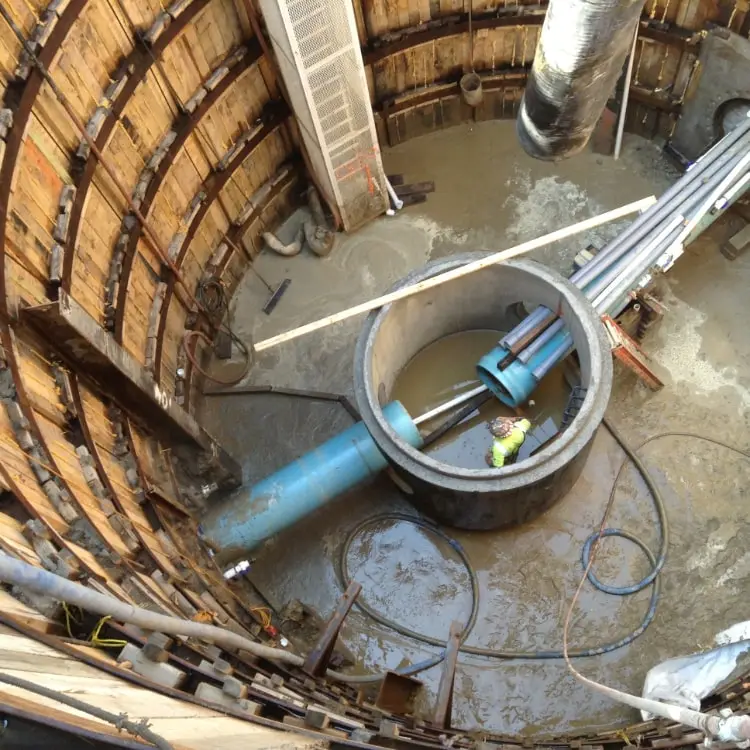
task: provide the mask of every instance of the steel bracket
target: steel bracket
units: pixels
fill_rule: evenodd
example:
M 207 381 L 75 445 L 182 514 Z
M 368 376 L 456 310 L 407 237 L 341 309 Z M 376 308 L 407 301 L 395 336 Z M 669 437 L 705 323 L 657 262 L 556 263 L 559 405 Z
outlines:
M 647 363 L 648 356 L 635 340 L 628 336 L 618 324 L 608 315 L 602 315 L 602 320 L 611 343 L 613 356 L 633 372 L 652 390 L 660 390 L 664 384 Z

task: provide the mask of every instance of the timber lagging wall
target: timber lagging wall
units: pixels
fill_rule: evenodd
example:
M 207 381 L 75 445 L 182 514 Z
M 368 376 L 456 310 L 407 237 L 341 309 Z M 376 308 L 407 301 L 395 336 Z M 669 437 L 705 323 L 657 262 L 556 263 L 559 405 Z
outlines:
M 23 326 L 19 311 L 54 300 L 63 289 L 171 396 L 191 411 L 201 388 L 181 345 L 186 326 L 205 325 L 194 302 L 202 278 L 220 278 L 230 295 L 261 247 L 260 233 L 287 217 L 304 186 L 295 125 L 247 12 L 249 0 L 176 0 L 166 8 L 156 0 L 0 0 L 102 153 L 115 179 L 154 232 L 151 238 L 5 22 L 0 20 L 0 477 L 0 549 L 128 601 L 166 613 L 209 619 L 261 639 L 262 601 L 246 582 L 227 584 L 198 538 L 191 487 L 176 481 L 173 444 L 159 440 L 119 402 L 120 396 L 58 360 L 46 341 Z M 353 0 L 381 144 L 391 144 L 469 119 L 513 117 L 519 102 L 545 14 L 544 3 L 474 1 L 474 66 L 484 79 L 485 101 L 474 111 L 459 101 L 457 81 L 470 67 L 467 0 Z M 694 71 L 702 32 L 713 23 L 750 35 L 750 13 L 746 0 L 648 0 L 642 20 L 628 121 L 631 131 L 669 136 Z M 224 653 L 248 680 L 266 726 L 299 724 L 300 706 L 328 698 L 357 725 L 375 729 L 382 715 L 357 706 L 354 690 L 329 688 L 279 668 Z M 0 591 L 1 621 L 60 650 L 65 618 L 58 605 L 17 591 Z M 190 643 L 169 660 L 189 672 L 191 681 L 176 697 L 191 701 L 198 681 L 217 678 L 199 664 L 218 655 L 209 645 Z M 139 681 L 102 654 L 96 658 L 119 680 Z M 284 694 L 266 684 L 273 671 L 289 681 Z M 440 747 L 439 735 L 417 732 L 421 743 Z M 19 707 L 3 688 L 0 705 L 9 711 Z M 120 629 L 120 635 L 137 642 L 138 636 Z

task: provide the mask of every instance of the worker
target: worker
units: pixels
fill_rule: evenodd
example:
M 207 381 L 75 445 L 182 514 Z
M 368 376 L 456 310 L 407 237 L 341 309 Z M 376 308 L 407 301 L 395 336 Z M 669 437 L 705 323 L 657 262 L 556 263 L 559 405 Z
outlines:
M 531 422 L 527 419 L 522 417 L 499 417 L 489 422 L 489 428 L 494 438 L 492 447 L 487 456 L 487 463 L 494 468 L 500 468 L 509 464 L 513 463 L 522 445 L 531 426 Z

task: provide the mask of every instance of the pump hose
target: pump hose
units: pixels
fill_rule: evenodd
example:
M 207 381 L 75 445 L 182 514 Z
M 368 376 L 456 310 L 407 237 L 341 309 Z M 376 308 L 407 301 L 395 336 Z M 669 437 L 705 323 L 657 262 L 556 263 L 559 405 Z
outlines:
M 605 519 L 613 504 L 620 477 L 630 459 L 647 484 L 658 518 L 661 540 L 657 557 L 638 536 L 626 531 L 612 528 L 603 530 L 602 536 L 624 538 L 636 544 L 643 552 L 650 564 L 650 573 L 633 586 L 617 587 L 605 585 L 590 570 L 588 578 L 594 587 L 606 593 L 621 596 L 630 595 L 652 585 L 652 591 L 647 611 L 638 627 L 618 640 L 595 646 L 568 651 L 569 656 L 575 658 L 599 655 L 613 651 L 629 644 L 641 635 L 654 619 L 660 592 L 659 574 L 664 566 L 669 539 L 668 521 L 662 495 L 647 468 L 637 453 L 649 443 L 667 437 L 686 437 L 710 442 L 750 459 L 750 454 L 715 438 L 688 432 L 662 432 L 648 438 L 635 448 L 631 448 L 617 428 L 605 417 L 604 424 L 626 454 L 613 483 L 604 515 Z M 470 578 L 472 598 L 471 611 L 461 636 L 459 652 L 488 658 L 542 660 L 565 658 L 562 650 L 528 651 L 501 650 L 465 645 L 478 616 L 479 594 L 478 575 L 461 545 L 432 523 L 421 518 L 394 512 L 381 514 L 363 521 L 352 529 L 342 547 L 339 562 L 339 574 L 342 586 L 347 588 L 351 580 L 348 564 L 348 553 L 355 538 L 365 529 L 385 521 L 397 520 L 409 522 L 444 539 L 458 555 Z M 400 624 L 378 612 L 360 598 L 354 604 L 372 619 L 390 629 L 425 644 L 445 648 L 445 641 L 415 631 Z M 412 675 L 439 664 L 445 657 L 445 651 L 409 667 L 398 670 L 400 674 Z M 599 536 L 597 530 L 584 543 L 582 557 L 584 568 L 588 567 L 592 546 Z M 375 675 L 373 681 L 380 679 L 382 675 Z

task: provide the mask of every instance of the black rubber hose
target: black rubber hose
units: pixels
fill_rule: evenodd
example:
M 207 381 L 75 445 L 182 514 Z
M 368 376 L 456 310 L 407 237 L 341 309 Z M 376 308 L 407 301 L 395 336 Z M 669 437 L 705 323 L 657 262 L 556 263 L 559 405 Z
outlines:
M 635 449 L 631 448 L 617 429 L 606 418 L 604 423 L 626 454 L 614 481 L 605 512 L 605 518 L 614 501 L 615 492 L 628 459 L 633 462 L 649 488 L 659 519 L 661 538 L 659 554 L 655 556 L 642 540 L 630 533 L 619 529 L 606 529 L 602 535 L 625 538 L 639 546 L 651 564 L 651 572 L 630 591 L 604 585 L 593 575 L 588 576 L 591 583 L 600 590 L 618 595 L 639 591 L 649 585 L 653 586 L 648 608 L 639 626 L 620 639 L 597 646 L 568 651 L 569 657 L 578 658 L 608 653 L 631 643 L 642 634 L 654 619 L 660 591 L 659 573 L 665 562 L 669 538 L 669 527 L 662 496 L 648 470 L 636 453 L 649 443 L 665 437 L 680 436 L 708 441 L 749 458 L 749 454 L 719 440 L 688 432 L 664 432 L 650 437 Z M 457 552 L 470 576 L 472 592 L 472 606 L 470 615 L 461 637 L 460 652 L 487 658 L 541 660 L 564 658 L 562 650 L 524 651 L 501 650 L 469 646 L 465 644 L 478 615 L 479 591 L 477 574 L 462 547 L 431 522 L 401 513 L 386 513 L 363 521 L 350 532 L 342 547 L 339 563 L 339 573 L 342 587 L 347 588 L 351 580 L 348 567 L 348 555 L 352 542 L 362 530 L 383 521 L 398 520 L 413 523 L 441 537 Z M 378 612 L 360 598 L 355 605 L 378 623 L 401 634 L 428 645 L 444 647 L 445 642 L 403 626 Z M 444 652 L 399 672 L 403 674 L 415 674 L 439 663 L 444 657 Z M 584 565 L 588 565 L 588 555 L 586 551 L 599 536 L 597 532 L 589 538 L 584 546 Z M 372 679 L 380 679 L 380 674 Z
M 63 704 L 113 725 L 119 730 L 124 729 L 134 736 L 142 738 L 161 750 L 173 750 L 173 746 L 166 739 L 148 729 L 148 721 L 144 719 L 137 723 L 127 719 L 125 714 L 118 715 L 99 708 L 56 690 L 51 689 L 30 681 L 0 672 L 0 682 L 26 690 Z

